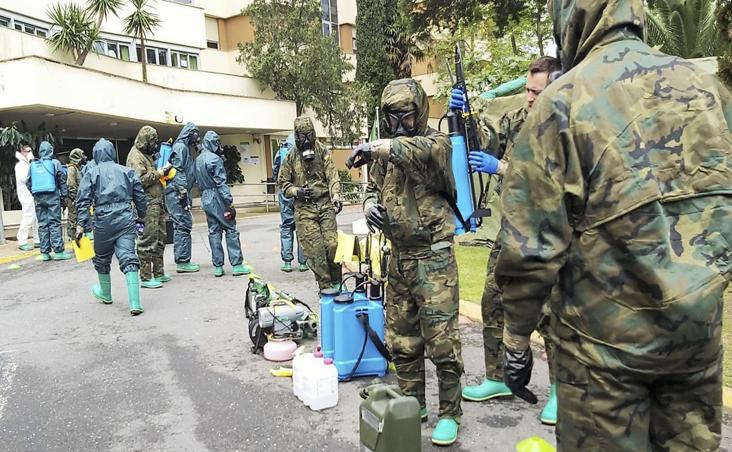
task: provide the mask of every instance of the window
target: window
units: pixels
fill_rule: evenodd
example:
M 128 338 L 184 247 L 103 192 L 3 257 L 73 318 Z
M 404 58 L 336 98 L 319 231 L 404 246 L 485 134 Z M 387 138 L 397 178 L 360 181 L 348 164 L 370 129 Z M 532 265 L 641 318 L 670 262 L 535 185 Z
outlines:
M 163 65 L 168 66 L 168 50 L 166 49 L 146 46 L 145 51 L 146 61 L 148 64 Z M 138 61 L 142 61 L 141 60 L 142 51 L 140 46 L 136 46 L 137 58 Z
M 0 16 L 0 26 L 5 27 L 10 27 L 10 18 L 4 16 Z
M 30 34 L 46 38 L 48 30 L 41 27 L 39 27 L 19 21 L 15 20 L 14 23 L 14 29 Z
M 207 41 L 207 47 L 211 49 L 219 49 L 218 42 L 212 41 Z
M 179 51 L 171 51 L 171 66 L 196 70 L 198 69 L 198 55 Z
M 326 36 L 332 36 L 338 43 L 338 19 L 337 0 L 321 0 L 321 4 L 323 28 L 323 34 Z
M 94 51 L 99 54 L 108 56 L 109 57 L 126 61 L 130 61 L 130 48 L 129 44 L 111 41 L 101 40 L 94 42 Z

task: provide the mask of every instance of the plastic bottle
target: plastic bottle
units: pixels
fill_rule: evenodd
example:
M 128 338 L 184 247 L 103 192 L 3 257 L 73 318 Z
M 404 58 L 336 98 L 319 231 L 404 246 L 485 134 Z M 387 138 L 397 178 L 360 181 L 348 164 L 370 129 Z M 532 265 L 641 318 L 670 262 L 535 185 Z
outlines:
M 309 406 L 312 400 L 315 398 L 317 389 L 317 378 L 320 368 L 324 366 L 323 359 L 323 353 L 320 351 L 316 351 L 310 360 L 306 361 L 301 372 L 302 378 L 299 382 L 300 390 L 300 400 L 302 400 L 305 405 Z
M 308 352 L 306 353 L 299 353 L 294 356 L 292 365 L 293 371 L 293 393 L 299 400 L 303 400 L 303 378 L 309 366 L 311 366 L 315 358 L 313 352 Z M 315 352 L 320 352 L 320 346 L 315 348 Z
M 309 407 L 316 411 L 336 406 L 338 401 L 338 372 L 331 358 L 326 358 L 322 361 L 322 365 L 317 366 L 315 374 L 316 378 L 315 391 L 315 395 L 310 401 Z
M 264 347 L 264 358 L 270 361 L 278 362 L 291 360 L 293 358 L 293 354 L 297 348 L 297 346 L 293 340 L 269 340 Z

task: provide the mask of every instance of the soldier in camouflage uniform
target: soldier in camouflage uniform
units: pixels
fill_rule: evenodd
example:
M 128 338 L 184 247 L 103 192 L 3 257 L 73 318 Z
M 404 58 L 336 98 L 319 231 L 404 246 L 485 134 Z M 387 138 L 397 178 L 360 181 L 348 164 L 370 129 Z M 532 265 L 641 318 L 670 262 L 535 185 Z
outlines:
M 171 277 L 164 272 L 164 254 L 166 233 L 163 202 L 164 194 L 163 187 L 160 180 L 165 173 L 165 169 L 157 169 L 154 156 L 159 146 L 157 131 L 150 126 L 143 126 L 138 133 L 133 147 L 127 157 L 126 165 L 134 170 L 140 179 L 147 198 L 147 213 L 144 219 L 145 225 L 144 232 L 137 240 L 137 251 L 140 261 L 140 268 L 141 286 L 145 288 L 157 288 L 162 287 L 162 283 L 170 281 Z
M 280 189 L 286 198 L 295 198 L 295 218 L 296 232 L 309 266 L 313 272 L 320 289 L 340 286 L 341 278 L 341 265 L 334 262 L 337 245 L 337 232 L 336 215 L 342 209 L 340 180 L 336 169 L 328 150 L 316 141 L 315 130 L 310 118 L 302 116 L 297 118 L 294 123 L 295 135 L 295 149 L 287 154 L 279 173 L 278 182 Z
M 551 57 L 540 57 L 530 65 L 527 76 L 526 91 L 526 105 L 507 113 L 501 118 L 497 127 L 489 120 L 490 102 L 481 97 L 471 104 L 478 116 L 480 144 L 483 149 L 495 151 L 500 161 L 487 153 L 479 152 L 471 152 L 471 163 L 477 170 L 497 175 L 498 181 L 496 192 L 500 194 L 504 174 L 511 157 L 514 141 L 522 127 L 528 114 L 538 97 L 548 85 L 550 74 L 561 69 L 561 65 L 558 59 Z M 494 270 L 501 246 L 494 244 L 488 261 L 485 284 L 481 302 L 483 325 L 483 336 L 485 367 L 485 380 L 478 386 L 468 386 L 463 389 L 463 396 L 466 400 L 483 401 L 498 397 L 513 395 L 503 381 L 503 343 L 504 311 L 500 290 L 495 280 Z M 556 424 L 557 411 L 556 390 L 551 359 L 552 345 L 547 329 L 548 325 L 548 317 L 544 317 L 540 323 L 540 330 L 544 339 L 550 371 L 550 396 L 539 417 L 542 422 L 551 425 Z M 451 96 L 450 109 L 461 109 L 464 96 L 461 90 L 455 89 Z M 493 206 L 493 210 L 500 209 L 500 202 Z
M 453 249 L 454 215 L 447 200 L 448 196 L 456 196 L 451 167 L 452 149 L 448 136 L 426 126 L 429 114 L 427 96 L 419 83 L 412 79 L 391 81 L 383 91 L 381 104 L 386 130 L 392 138 L 359 145 L 349 159 L 348 166 L 372 162 L 364 209 L 370 229 L 381 229 L 394 246 L 388 268 L 388 283 L 386 287 L 387 342 L 391 350 L 399 384 L 403 392 L 418 399 L 423 420 L 427 419 L 425 392 L 425 354 L 436 365 L 439 388 L 439 421 L 432 435 L 433 444 L 448 445 L 456 441 L 461 414 L 460 378 L 463 372 L 458 323 L 458 273 Z
M 77 219 L 76 204 L 76 200 L 78 189 L 81 179 L 81 171 L 85 157 L 83 151 L 78 148 L 74 148 L 69 155 L 69 162 L 67 166 L 67 186 L 68 192 L 67 209 L 67 236 L 69 240 L 73 240 L 75 234 Z
M 539 99 L 517 139 L 502 196 L 504 213 L 496 278 L 503 292 L 505 311 L 506 382 L 512 390 L 525 390 L 531 373 L 530 333 L 536 328 L 547 296 L 558 281 L 559 296 L 551 296 L 551 333 L 554 337 L 558 406 L 557 438 L 559 451 L 719 450 L 722 408 L 721 336 L 723 292 L 730 282 L 732 252 L 732 97 L 713 76 L 705 76 L 692 62 L 664 54 L 644 44 L 645 8 L 641 0 L 553 0 L 551 11 L 565 75 L 550 85 Z

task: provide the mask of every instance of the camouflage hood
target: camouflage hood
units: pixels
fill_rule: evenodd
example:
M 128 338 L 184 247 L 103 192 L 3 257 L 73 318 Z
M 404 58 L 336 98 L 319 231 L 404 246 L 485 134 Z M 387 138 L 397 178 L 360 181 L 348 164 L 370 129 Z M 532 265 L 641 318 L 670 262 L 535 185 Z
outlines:
M 158 136 L 156 129 L 150 126 L 144 125 L 139 131 L 135 139 L 134 146 L 138 149 L 142 150 L 150 141 L 157 140 Z
M 312 132 L 315 137 L 315 129 L 311 119 L 306 116 L 300 116 L 295 119 L 294 124 L 294 129 L 295 133 L 301 133 L 306 134 Z M 294 135 L 293 137 L 293 143 L 294 141 Z
M 560 49 L 560 57 L 564 72 L 569 70 L 583 60 L 591 50 L 612 33 L 625 31 L 627 35 L 634 35 L 639 39 L 643 39 L 644 33 L 645 12 L 642 0 L 551 0 L 554 35 L 556 41 Z
M 207 131 L 203 139 L 203 152 L 208 152 L 217 153 L 217 151 L 221 145 L 221 143 L 219 134 L 213 131 Z
M 105 162 L 116 162 L 116 153 L 113 144 L 109 141 L 103 138 L 94 145 L 93 150 L 93 155 L 94 161 L 98 164 Z
M 78 165 L 80 164 L 84 157 L 84 154 L 82 150 L 78 148 L 75 148 L 70 152 L 69 157 L 71 163 Z
M 41 159 L 52 159 L 54 155 L 54 150 L 53 146 L 50 142 L 46 141 L 44 141 L 40 144 L 39 149 L 39 155 Z
M 417 111 L 417 130 L 416 135 L 422 135 L 426 134 L 429 115 L 429 107 L 427 95 L 422 87 L 416 80 L 410 78 L 391 81 L 384 89 L 381 99 L 381 109 L 384 114 L 388 110 L 406 110 L 413 109 Z

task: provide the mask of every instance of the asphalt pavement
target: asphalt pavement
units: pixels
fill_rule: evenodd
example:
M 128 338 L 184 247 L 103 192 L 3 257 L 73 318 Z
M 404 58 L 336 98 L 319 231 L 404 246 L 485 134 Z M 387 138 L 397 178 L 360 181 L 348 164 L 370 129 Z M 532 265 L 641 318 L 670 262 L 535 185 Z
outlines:
M 142 290 L 143 316 L 129 316 L 123 276 L 114 261 L 112 275 L 113 305 L 107 306 L 95 302 L 89 290 L 96 277 L 91 263 L 21 261 L 19 270 L 0 269 L 0 451 L 359 451 L 358 428 L 359 390 L 371 381 L 371 377 L 340 384 L 338 406 L 319 412 L 311 411 L 292 395 L 291 379 L 271 376 L 268 369 L 280 366 L 252 353 L 243 309 L 247 278 L 231 276 L 228 264 L 225 278 L 213 278 L 206 227 L 200 224 L 193 230 L 193 261 L 202 264 L 200 273 L 175 275 L 171 245 L 166 248 L 167 271 L 174 277 L 162 290 Z M 437 386 L 433 365 L 428 364 L 428 396 L 429 422 L 423 425 L 423 450 L 488 451 L 512 451 L 519 440 L 536 435 L 554 444 L 553 428 L 541 425 L 537 418 L 548 393 L 547 367 L 540 350 L 535 350 L 537 362 L 530 387 L 540 397 L 535 407 L 516 399 L 478 403 L 463 402 L 464 415 L 458 443 L 448 449 L 432 447 L 428 438 L 437 420 Z M 317 290 L 312 273 L 280 273 L 278 214 L 242 219 L 238 223 L 245 259 L 255 267 L 255 273 L 317 309 Z M 463 322 L 461 332 L 466 373 L 463 383 L 474 384 L 482 379 L 483 358 L 479 325 Z M 352 208 L 338 217 L 344 231 L 350 232 L 350 222 L 360 216 Z M 732 445 L 732 419 L 726 415 L 723 444 Z

